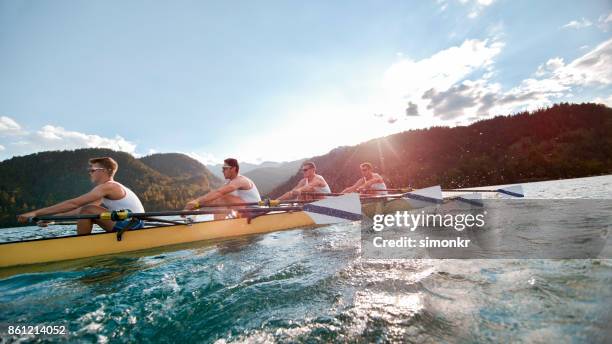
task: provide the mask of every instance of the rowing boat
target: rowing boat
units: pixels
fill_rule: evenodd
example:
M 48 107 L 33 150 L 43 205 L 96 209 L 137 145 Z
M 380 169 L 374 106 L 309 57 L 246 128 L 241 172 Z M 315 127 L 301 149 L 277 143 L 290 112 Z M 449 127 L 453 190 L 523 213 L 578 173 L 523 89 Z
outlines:
M 69 236 L 39 239 L 18 242 L 0 243 L 0 267 L 4 267 L 60 261 L 128 252 L 199 241 L 271 232 L 303 227 L 314 227 L 329 224 L 354 221 L 361 219 L 361 205 L 357 194 L 349 194 L 344 196 L 332 197 L 305 205 L 301 211 L 277 211 L 250 218 L 240 218 L 151 227 L 123 232 L 120 237 L 115 233 L 96 233 L 85 236 Z
M 330 224 L 360 220 L 363 215 L 372 217 L 376 214 L 385 214 L 440 205 L 447 201 L 443 197 L 440 185 L 395 195 L 360 198 L 356 193 L 327 198 L 298 207 L 294 206 L 271 208 L 272 212 L 265 212 L 253 217 L 228 219 L 211 221 L 147 227 L 137 230 L 132 230 L 121 233 L 96 233 L 85 236 L 68 236 L 30 240 L 16 242 L 0 243 L 0 267 L 4 267 L 61 261 L 144 250 L 148 249 L 207 240 L 228 238 L 240 236 L 265 233 L 304 227 L 315 227 Z M 473 193 L 452 197 L 452 202 L 478 206 L 481 195 L 480 190 Z M 522 195 L 522 190 L 514 188 L 492 190 L 504 195 Z M 154 215 L 156 213 L 147 213 L 142 215 Z M 263 207 L 257 210 L 267 210 Z

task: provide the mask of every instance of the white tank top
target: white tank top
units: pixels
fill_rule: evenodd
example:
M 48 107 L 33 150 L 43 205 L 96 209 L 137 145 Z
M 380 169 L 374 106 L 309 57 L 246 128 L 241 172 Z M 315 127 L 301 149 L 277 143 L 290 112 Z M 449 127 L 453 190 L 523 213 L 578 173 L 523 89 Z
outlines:
M 243 202 L 248 203 L 253 202 L 257 202 L 261 201 L 260 194 L 256 186 L 253 181 L 246 177 L 242 176 L 248 180 L 251 186 L 252 187 L 246 190 L 236 189 L 228 194 L 239 197 Z M 226 184 L 228 184 L 232 181 L 228 180 L 227 179 Z
M 117 210 L 128 209 L 134 213 L 140 213 L 145 212 L 144 208 L 137 195 L 128 188 L 117 182 L 113 181 L 108 181 L 119 185 L 123 189 L 125 194 L 123 198 L 117 200 L 113 200 L 106 198 L 102 198 L 102 203 L 108 210 L 113 211 Z
M 383 182 L 379 183 L 375 183 L 370 185 L 368 189 L 369 190 L 373 190 L 374 192 L 372 193 L 376 194 L 381 195 L 386 195 L 387 193 L 386 188 L 387 190 L 386 184 Z M 363 177 L 365 183 L 366 181 L 365 176 L 364 178 Z M 377 191 L 377 190 L 381 190 L 382 191 Z
M 331 193 L 331 190 L 327 183 L 322 176 L 321 177 L 325 183 L 325 186 L 323 187 L 316 187 L 314 188 L 314 192 L 321 193 Z M 305 178 L 306 182 L 305 185 L 308 185 L 309 182 L 307 178 Z

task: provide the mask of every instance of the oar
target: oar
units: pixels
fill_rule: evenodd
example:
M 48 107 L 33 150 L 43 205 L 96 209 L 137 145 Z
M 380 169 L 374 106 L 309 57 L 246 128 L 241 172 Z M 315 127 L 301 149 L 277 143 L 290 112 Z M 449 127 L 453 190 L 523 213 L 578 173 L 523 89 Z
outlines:
M 332 197 L 310 203 L 304 204 L 302 207 L 308 216 L 312 219 L 314 223 L 320 225 L 361 220 L 362 216 L 360 200 L 358 194 L 347 194 L 337 197 Z
M 416 190 L 411 187 L 408 187 L 404 188 L 397 188 L 379 189 L 368 189 L 367 191 L 375 192 L 379 191 L 394 192 L 405 193 L 410 192 Z
M 411 191 L 394 194 L 364 195 L 356 193 L 349 193 L 345 194 L 341 193 L 328 193 L 306 192 L 301 194 L 317 196 L 339 196 L 352 194 L 360 196 L 360 200 L 365 201 L 383 199 L 394 199 L 403 198 L 432 203 L 442 203 L 442 193 L 440 186 L 433 186 L 428 188 L 418 189 L 400 189 L 403 190 L 409 190 Z M 399 189 L 387 189 L 390 190 L 401 190 Z M 378 191 L 384 191 L 383 189 Z
M 350 194 L 354 194 L 359 195 L 360 199 L 363 200 L 375 199 L 384 198 L 392 198 L 396 197 L 399 198 L 404 196 L 404 193 L 393 194 L 375 195 L 371 195 L 355 193 L 329 193 L 309 192 L 302 192 L 301 195 L 318 196 L 322 197 L 331 196 L 333 197 L 346 195 Z M 313 202 L 311 201 L 287 201 L 288 203 L 301 202 Z
M 198 208 L 208 208 L 231 207 L 238 207 L 251 206 L 272 207 L 279 206 L 285 204 L 296 204 L 294 203 L 302 204 L 314 202 L 316 200 L 287 200 L 269 199 L 265 199 L 257 202 L 231 203 L 213 204 L 203 204 Z
M 441 191 L 448 192 L 464 192 L 469 193 L 467 192 L 476 193 L 498 193 L 501 197 L 508 198 L 520 198 L 524 197 L 524 193 L 521 185 L 514 185 L 506 187 L 497 189 L 444 189 Z
M 329 192 L 331 193 L 313 192 L 302 192 L 299 194 L 303 195 L 318 196 L 342 196 L 348 194 L 350 193 L 337 193 Z
M 471 207 L 474 206 L 479 207 L 483 207 L 484 205 L 482 201 L 482 194 L 480 193 L 465 193 L 467 194 L 463 194 L 455 196 L 447 197 L 444 199 L 446 203 L 456 201 L 454 202 L 459 202 L 465 204 L 466 204 Z
M 256 207 L 232 209 L 233 211 L 246 214 L 259 214 L 273 212 L 304 211 L 318 224 L 334 223 L 348 221 L 353 221 L 361 219 L 361 205 L 357 194 L 350 194 L 339 197 L 335 197 L 304 204 L 300 206 L 287 206 L 254 208 Z M 111 211 L 98 214 L 63 215 L 57 216 L 42 216 L 30 218 L 30 222 L 47 221 L 61 221 L 89 219 L 95 219 L 119 221 L 131 218 L 137 218 L 141 219 L 154 217 L 217 214 L 228 214 L 227 210 L 217 209 L 212 210 L 168 211 L 164 211 L 137 213 L 133 213 L 127 210 Z

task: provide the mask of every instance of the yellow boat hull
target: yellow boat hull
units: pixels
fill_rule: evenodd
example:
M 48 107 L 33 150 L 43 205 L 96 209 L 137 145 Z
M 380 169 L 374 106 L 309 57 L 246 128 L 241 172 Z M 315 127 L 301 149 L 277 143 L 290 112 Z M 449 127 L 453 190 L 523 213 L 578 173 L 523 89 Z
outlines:
M 117 240 L 116 233 L 103 233 L 84 236 L 75 236 L 8 243 L 0 244 L 0 267 L 4 267 L 61 261 L 128 252 L 178 244 L 207 240 L 270 232 L 315 225 L 314 221 L 303 211 L 270 214 L 254 218 L 249 222 L 244 218 L 195 223 L 191 225 L 177 225 L 148 228 L 124 232 L 121 241 Z
M 102 233 L 83 236 L 74 236 L 26 241 L 10 243 L 0 243 L 0 267 L 4 267 L 63 261 L 143 250 L 167 246 L 207 240 L 227 238 L 246 235 L 271 232 L 315 225 L 314 221 L 306 212 L 300 211 L 273 213 L 254 218 L 249 223 L 246 218 L 212 221 L 195 223 L 191 225 L 177 225 L 148 228 L 124 232 L 121 241 L 117 240 L 116 233 Z M 362 204 L 362 213 L 369 217 L 378 214 L 392 213 L 396 211 L 412 209 L 406 200 L 396 199 L 394 200 L 379 200 Z

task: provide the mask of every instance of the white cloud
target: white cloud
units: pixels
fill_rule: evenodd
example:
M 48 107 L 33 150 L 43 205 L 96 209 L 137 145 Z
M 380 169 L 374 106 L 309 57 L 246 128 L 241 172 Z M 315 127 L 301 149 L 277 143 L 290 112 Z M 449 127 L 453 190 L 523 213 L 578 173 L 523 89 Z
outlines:
M 588 87 L 600 88 L 609 86 L 612 82 L 612 71 L 609 67 L 612 63 L 612 39 L 604 42 L 591 51 L 566 64 L 563 59 L 557 57 L 550 59 L 535 72 L 535 76 L 524 80 L 518 85 L 504 92 L 498 84 L 491 83 L 483 78 L 474 81 L 466 80 L 446 89 L 439 89 L 433 88 L 424 93 L 423 98 L 428 101 L 426 108 L 432 111 L 433 116 L 445 121 L 474 117 L 484 117 L 497 114 L 505 114 L 517 111 L 531 110 L 548 105 L 557 100 L 573 96 L 573 90 Z M 608 98 L 598 100 L 605 104 L 609 104 L 612 99 Z
M 466 40 L 459 46 L 452 47 L 441 51 L 428 58 L 417 61 L 403 59 L 390 66 L 385 73 L 383 81 L 384 86 L 388 92 L 397 94 L 398 92 L 403 96 L 419 96 L 426 90 L 432 87 L 443 91 L 478 69 L 491 67 L 493 58 L 498 55 L 503 47 L 503 43 L 475 40 Z
M 580 29 L 592 26 L 592 22 L 584 18 L 579 19 L 581 20 L 573 20 L 562 26 L 564 28 Z
M 0 151 L 4 151 L 6 148 L 4 146 L 0 145 Z
M 4 116 L 0 116 L 0 135 L 13 135 L 22 133 L 22 131 L 20 125 L 15 121 L 12 118 Z
M 429 101 L 422 96 L 430 89 L 434 89 L 438 92 L 443 92 L 470 76 L 474 74 L 483 73 L 491 77 L 494 59 L 501 51 L 504 45 L 499 41 L 477 40 L 466 40 L 459 46 L 455 46 L 438 52 L 430 57 L 416 61 L 406 58 L 400 60 L 389 67 L 386 71 L 383 78 L 383 87 L 385 96 L 380 101 L 378 109 L 384 110 L 383 113 L 396 114 L 405 118 L 409 106 L 410 114 L 414 114 L 419 109 L 426 109 Z
M 612 12 L 606 15 L 601 15 L 598 20 L 598 27 L 605 32 L 607 32 L 610 28 L 611 23 L 612 25 Z
M 481 14 L 484 9 L 492 4 L 493 4 L 494 0 L 459 0 L 458 2 L 462 5 L 467 7 L 469 11 L 468 17 L 472 19 L 476 17 Z M 436 2 L 439 6 L 440 13 L 448 9 L 449 5 L 449 0 L 437 0 Z
M 113 138 L 109 138 L 72 131 L 67 130 L 61 127 L 50 125 L 45 125 L 38 131 L 29 138 L 33 141 L 31 142 L 44 144 L 46 149 L 44 150 L 55 149 L 95 148 L 107 148 L 119 151 L 123 151 L 135 155 L 135 151 L 136 145 L 117 135 Z
M 4 148 L 0 158 L 4 158 L 12 156 L 25 155 L 42 151 L 57 150 L 63 150 L 83 148 L 107 148 L 119 151 L 123 151 L 136 156 L 136 145 L 118 135 L 113 138 L 109 138 L 96 135 L 86 134 L 74 131 L 70 131 L 58 126 L 46 125 L 39 130 L 32 132 L 24 131 L 17 122 L 7 117 L 2 117 L 0 120 L 0 139 Z M 18 139 L 15 139 L 14 133 L 19 134 Z
M 204 155 L 194 152 L 182 152 L 182 154 L 184 154 L 200 162 L 205 165 L 215 165 L 219 164 L 223 162 L 223 159 L 220 159 L 215 156 L 214 155 L 209 153 L 205 153 Z
M 560 68 L 564 65 L 564 62 L 562 58 L 553 58 L 548 60 L 544 65 L 539 66 L 537 71 L 536 72 L 536 76 L 543 76 L 550 72 L 552 72 Z
M 545 80 L 559 83 L 557 88 L 567 87 L 571 85 L 588 86 L 593 86 L 606 85 L 612 83 L 612 68 L 609 67 L 612 65 L 612 38 L 599 45 L 589 52 L 566 65 L 563 60 L 558 58 L 549 60 L 546 64 L 551 66 L 550 70 L 550 77 Z
M 475 0 L 471 1 L 467 0 L 460 0 L 460 1 L 463 5 L 467 5 L 471 8 L 468 14 L 468 18 L 473 19 L 474 19 L 480 15 L 486 7 L 490 6 L 494 1 L 495 0 Z
M 496 60 L 505 47 L 501 40 L 467 40 L 459 45 L 447 48 L 421 59 L 410 59 L 410 51 L 396 58 L 377 83 L 367 79 L 365 96 L 355 97 L 346 97 L 346 88 L 322 89 L 307 99 L 286 97 L 283 103 L 277 103 L 271 112 L 284 114 L 267 128 L 276 134 L 263 136 L 257 133 L 242 136 L 236 145 L 240 150 L 230 147 L 222 156 L 236 156 L 242 161 L 255 161 L 260 158 L 278 160 L 290 160 L 324 153 L 337 146 L 357 143 L 401 130 L 471 122 L 475 119 L 533 109 L 548 105 L 553 101 L 564 100 L 576 87 L 576 82 L 594 84 L 597 77 L 603 81 L 608 72 L 602 69 L 607 60 L 605 44 L 583 54 L 581 58 L 570 61 L 555 57 L 543 62 L 538 72 L 522 82 L 504 87 L 496 81 Z M 308 145 L 283 145 L 278 142 L 308 142 Z M 196 157 L 199 161 L 208 162 L 208 158 Z M 561 82 L 558 75 L 566 77 L 566 81 Z M 408 112 L 418 114 L 418 116 L 407 116 Z M 261 147 L 268 147 L 263 154 Z

